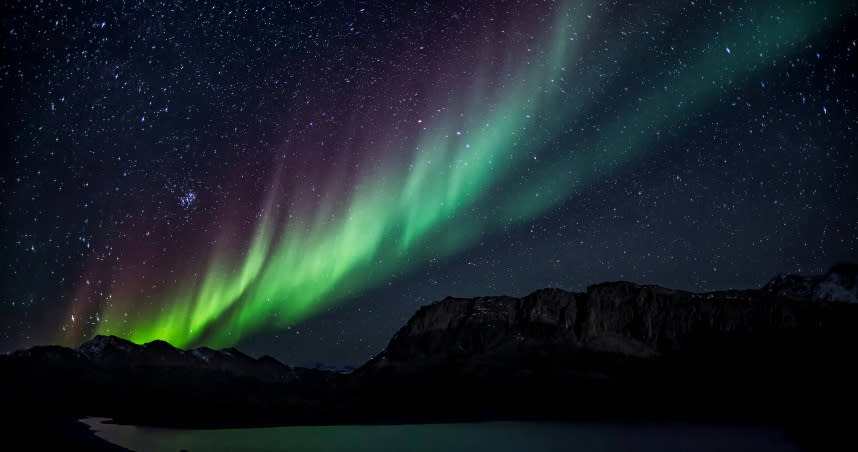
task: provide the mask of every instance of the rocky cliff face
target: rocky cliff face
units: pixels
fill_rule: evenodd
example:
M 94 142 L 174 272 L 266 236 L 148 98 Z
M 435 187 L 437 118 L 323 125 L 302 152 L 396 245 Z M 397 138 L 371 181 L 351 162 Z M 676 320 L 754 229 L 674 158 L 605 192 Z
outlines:
M 560 346 L 573 350 L 616 354 L 642 358 L 693 351 L 697 347 L 712 347 L 718 340 L 766 334 L 773 331 L 821 331 L 844 328 L 844 315 L 856 320 L 855 311 L 836 304 L 814 302 L 810 297 L 790 297 L 768 290 L 725 291 L 700 294 L 667 289 L 659 286 L 642 286 L 627 282 L 613 282 L 589 287 L 586 293 L 572 293 L 557 289 L 540 290 L 522 298 L 502 297 L 485 297 L 470 299 L 449 298 L 420 309 L 394 337 L 384 351 L 362 368 L 362 373 L 386 369 L 407 371 L 413 366 L 421 368 L 463 357 L 523 351 L 531 347 Z
M 812 292 L 780 292 L 767 285 L 764 289 L 695 293 L 623 282 L 594 284 L 581 294 L 546 288 L 521 298 L 506 297 L 448 298 L 420 309 L 394 336 L 385 350 L 355 372 L 346 383 L 354 405 L 361 406 L 365 415 L 397 422 L 493 418 L 578 419 L 630 417 L 738 421 L 755 421 L 836 425 L 838 420 L 826 415 L 833 400 L 850 405 L 858 402 L 852 389 L 858 376 L 849 360 L 858 344 L 858 305 L 815 297 Z M 813 287 L 836 278 L 848 290 L 850 282 L 838 268 L 815 280 Z

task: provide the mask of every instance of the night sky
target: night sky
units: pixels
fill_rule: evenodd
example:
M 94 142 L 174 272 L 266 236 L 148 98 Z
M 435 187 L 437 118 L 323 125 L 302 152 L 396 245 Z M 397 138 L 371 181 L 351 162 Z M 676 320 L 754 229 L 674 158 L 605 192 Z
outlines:
M 170 1 L 35 2 L 3 1 L 0 34 L 0 85 L 2 118 L 0 352 L 49 342 L 75 346 L 96 334 L 112 334 L 143 342 L 162 338 L 177 346 L 235 346 L 253 355 L 270 354 L 290 364 L 360 364 L 379 351 L 418 307 L 447 296 L 524 295 L 545 286 L 583 291 L 588 284 L 621 279 L 695 291 L 758 287 L 778 272 L 821 273 L 836 262 L 855 260 L 858 243 L 858 83 L 856 2 L 768 0 L 482 2 Z

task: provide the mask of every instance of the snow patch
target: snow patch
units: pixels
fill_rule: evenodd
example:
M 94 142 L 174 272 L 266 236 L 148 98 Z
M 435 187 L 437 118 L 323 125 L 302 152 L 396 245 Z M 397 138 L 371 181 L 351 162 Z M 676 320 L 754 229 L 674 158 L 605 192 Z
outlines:
M 209 362 L 210 358 L 204 353 L 198 349 L 196 349 L 191 351 L 191 354 L 195 357 L 205 362 Z

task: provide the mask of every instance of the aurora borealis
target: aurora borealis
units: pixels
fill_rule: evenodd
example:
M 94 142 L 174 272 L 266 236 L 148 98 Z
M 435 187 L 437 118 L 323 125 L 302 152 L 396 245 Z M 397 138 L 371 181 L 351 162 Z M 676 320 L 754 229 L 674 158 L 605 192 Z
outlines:
M 521 294 L 552 284 L 575 290 L 588 283 L 623 278 L 706 290 L 750 284 L 748 272 L 815 271 L 854 254 L 858 230 L 855 175 L 854 52 L 855 2 L 764 1 L 624 4 L 576 0 L 528 5 L 489 2 L 425 6 L 248 4 L 97 8 L 74 11 L 14 9 L 4 20 L 4 60 L 38 61 L 33 70 L 8 70 L 2 87 L 12 101 L 3 109 L 10 149 L 3 178 L 4 310 L 4 343 L 79 342 L 95 334 L 115 334 L 141 343 L 161 338 L 177 346 L 225 347 L 243 343 L 260 350 L 278 350 L 281 335 L 332 360 L 355 361 L 377 349 L 403 316 L 443 295 Z M 57 15 L 58 33 L 73 42 L 63 56 L 29 18 Z M 290 344 L 281 355 L 306 359 Z M 425 274 L 445 274 L 427 286 Z M 42 279 L 47 265 L 55 279 Z

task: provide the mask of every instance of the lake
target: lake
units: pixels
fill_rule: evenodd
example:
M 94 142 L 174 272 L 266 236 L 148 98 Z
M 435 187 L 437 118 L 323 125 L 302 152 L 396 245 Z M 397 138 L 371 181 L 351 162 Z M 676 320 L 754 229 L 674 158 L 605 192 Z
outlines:
M 96 435 L 115 444 L 140 452 L 153 451 L 274 451 L 367 451 L 386 450 L 409 451 L 461 451 L 474 452 L 480 450 L 507 451 L 681 451 L 799 451 L 799 446 L 785 435 L 784 431 L 775 428 L 706 424 L 668 423 L 580 423 L 502 422 L 433 424 L 381 425 L 303 426 L 204 430 L 143 427 L 102 423 L 105 418 L 87 418 L 82 421 L 96 431 Z

